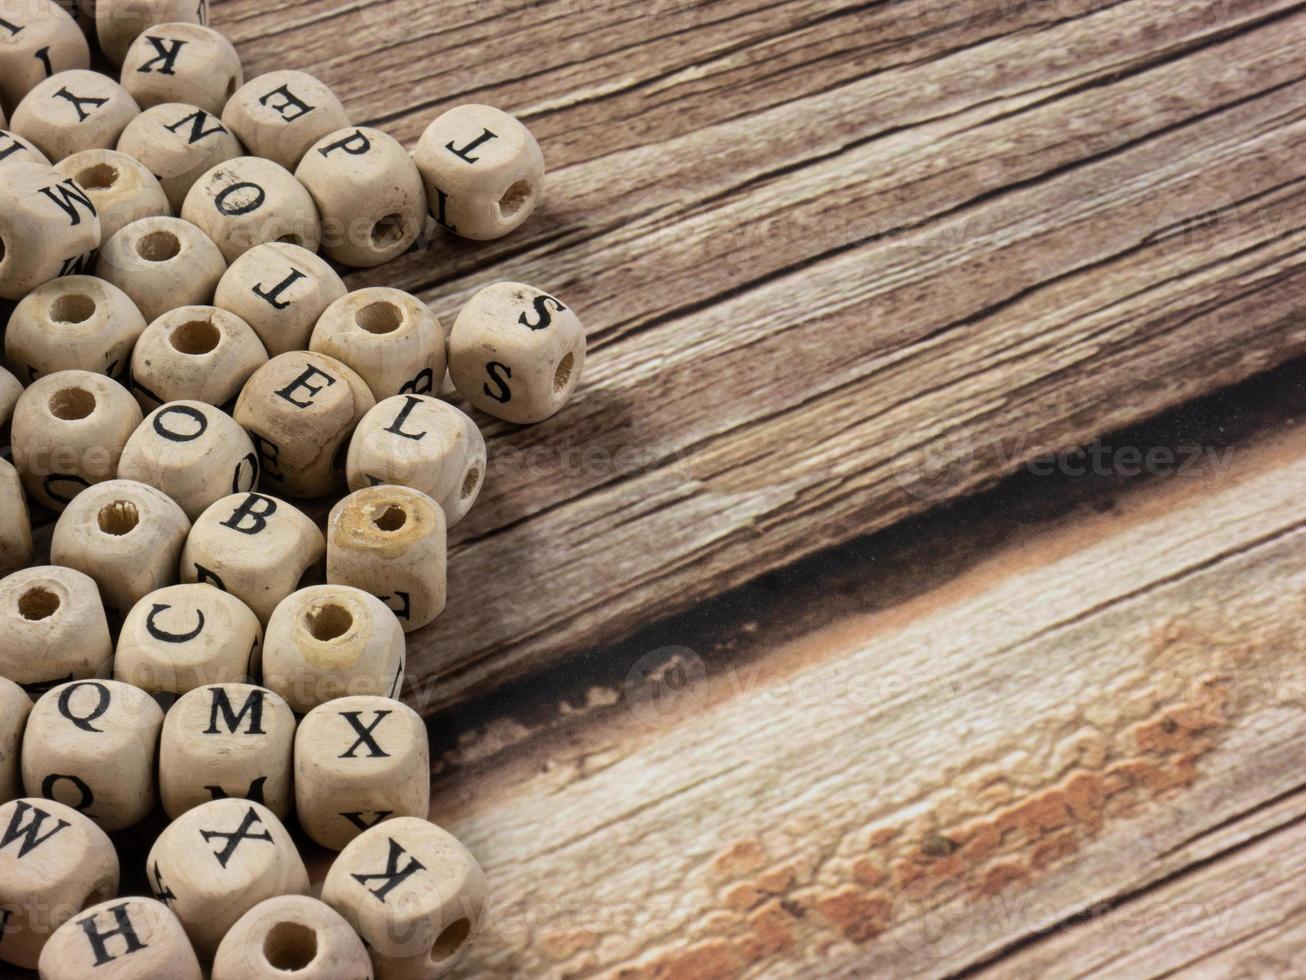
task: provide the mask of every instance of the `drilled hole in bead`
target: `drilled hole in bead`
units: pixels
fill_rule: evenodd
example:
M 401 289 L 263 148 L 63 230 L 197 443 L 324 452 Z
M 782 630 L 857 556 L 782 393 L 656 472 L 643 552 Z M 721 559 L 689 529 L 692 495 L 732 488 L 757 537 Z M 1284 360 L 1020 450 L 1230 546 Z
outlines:
M 372 229 L 371 236 L 373 244 L 378 247 L 387 247 L 401 241 L 405 233 L 405 225 L 402 215 L 396 213 L 384 216 L 376 222 Z
M 373 519 L 374 525 L 383 532 L 396 532 L 403 528 L 407 522 L 408 516 L 405 510 L 397 505 L 388 505 L 383 513 Z
M 328 603 L 322 606 L 311 609 L 305 614 L 305 625 L 313 637 L 322 642 L 331 642 L 345 635 L 353 625 L 353 617 L 348 609 L 333 603 Z
M 48 403 L 51 414 L 60 420 L 73 421 L 85 419 L 95 411 L 96 401 L 92 393 L 80 388 L 68 388 L 59 390 L 52 395 Z
M 137 252 L 143 259 L 153 262 L 162 262 L 167 261 L 177 256 L 181 249 L 181 243 L 177 236 L 169 231 L 160 230 L 147 234 L 137 242 Z
M 37 586 L 27 590 L 19 597 L 18 606 L 20 615 L 25 619 L 31 621 L 40 621 L 51 617 L 57 612 L 60 606 L 60 599 L 55 593 L 43 587 Z
M 361 329 L 373 334 L 387 334 L 396 330 L 403 324 L 403 311 L 393 303 L 385 302 L 375 302 L 359 309 L 355 315 L 355 322 Z
M 307 926 L 296 922 L 281 922 L 272 927 L 265 938 L 263 949 L 265 959 L 273 969 L 289 972 L 302 970 L 312 963 L 317 956 L 318 948 L 316 932 Z
M 510 218 L 523 208 L 532 197 L 532 188 L 529 182 L 522 180 L 514 183 L 505 192 L 500 199 L 498 205 L 501 216 L 505 218 Z
M 105 190 L 113 187 L 116 183 L 120 176 L 117 168 L 107 163 L 99 163 L 84 169 L 76 174 L 75 181 L 86 190 Z
M 460 490 L 460 498 L 465 499 L 471 496 L 477 489 L 480 483 L 481 475 L 478 468 L 471 468 L 466 474 Z
M 555 393 L 560 394 L 565 390 L 570 380 L 572 371 L 574 364 L 574 354 L 568 353 L 559 363 L 555 371 L 553 387 Z
M 92 317 L 96 311 L 96 304 L 92 298 L 81 294 L 68 294 L 58 296 L 50 305 L 49 314 L 52 321 L 62 323 L 75 324 L 84 322 Z
M 124 536 L 130 533 L 139 525 L 139 514 L 135 505 L 128 501 L 114 501 L 101 509 L 97 517 L 99 528 L 105 534 L 117 537 Z
M 437 938 L 431 950 L 431 961 L 437 963 L 448 959 L 458 952 L 470 933 L 470 922 L 462 917 L 444 929 Z
M 195 356 L 205 355 L 217 348 L 221 339 L 220 330 L 210 321 L 197 320 L 184 323 L 175 328 L 170 336 L 171 345 L 180 353 Z

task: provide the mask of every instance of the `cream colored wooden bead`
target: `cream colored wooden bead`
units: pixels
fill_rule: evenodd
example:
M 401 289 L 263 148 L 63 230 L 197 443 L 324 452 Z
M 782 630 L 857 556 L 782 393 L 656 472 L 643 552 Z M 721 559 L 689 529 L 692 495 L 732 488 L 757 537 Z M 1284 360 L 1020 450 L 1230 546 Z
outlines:
M 203 975 L 195 953 L 179 921 L 162 903 L 146 898 L 131 896 L 95 905 L 66 922 L 51 936 L 40 955 L 39 972 L 41 980 L 202 980 Z
M 114 846 L 105 832 L 90 819 L 68 807 L 50 800 L 27 798 L 0 805 L 0 909 L 4 910 L 4 938 L 0 945 L 0 961 L 33 970 L 49 937 L 72 916 L 117 894 L 120 867 Z
M 72 180 L 50 167 L 39 164 L 18 162 L 4 167 L 0 188 L 0 299 L 19 300 L 40 285 L 59 276 L 82 273 L 92 264 L 101 239 L 100 221 L 89 196 Z
M 148 323 L 179 307 L 208 304 L 227 266 L 219 248 L 204 232 L 184 220 L 170 217 L 153 217 L 139 220 L 126 226 L 106 242 L 100 253 L 96 275 L 116 285 L 132 299 Z
M 360 489 L 337 503 L 330 513 L 327 535 L 327 582 L 355 587 L 372 594 L 391 608 L 407 633 L 422 628 L 436 618 L 446 605 L 446 518 L 443 510 L 428 494 L 406 487 L 385 485 Z
M 31 90 L 13 112 L 10 128 L 32 142 L 51 160 L 57 162 L 77 152 L 94 148 L 114 148 L 126 125 L 141 111 L 133 98 L 114 80 L 92 71 L 79 69 L 62 72 L 47 79 Z
M 50 160 L 28 140 L 8 130 L 0 128 L 0 167 L 19 162 L 32 163 L 50 166 Z
M 14 407 L 23 390 L 20 382 L 4 367 L 0 365 L 0 426 L 4 426 L 10 421 Z
M 270 160 L 246 156 L 224 162 L 204 173 L 189 190 L 181 209 L 181 216 L 206 232 L 216 243 L 229 263 L 257 245 L 272 241 L 290 242 L 316 252 L 321 240 L 321 226 L 317 207 L 308 192 L 289 171 Z
M 123 446 L 142 420 L 141 409 L 123 386 L 105 376 L 84 371 L 69 370 L 43 376 L 26 389 L 16 404 L 11 428 L 14 458 L 29 498 L 59 512 L 85 488 L 114 478 Z
M 188 23 L 168 23 L 149 28 L 136 38 L 127 52 L 122 66 L 121 83 L 142 108 L 167 103 L 186 103 L 215 114 L 221 113 L 227 101 L 244 82 L 243 69 L 235 48 L 223 35 L 205 26 Z
M 345 586 L 322 585 L 308 587 L 290 595 L 278 605 L 268 624 L 263 651 L 262 668 L 264 685 L 284 697 L 295 711 L 302 714 L 335 698 L 363 694 L 397 697 L 402 686 L 405 661 L 405 641 L 402 627 L 392 611 L 377 598 L 361 590 Z
M 347 460 L 348 483 L 351 491 L 372 485 L 391 484 L 412 487 L 429 495 L 443 507 L 449 528 L 455 525 L 470 509 L 479 494 L 486 470 L 487 458 L 485 441 L 474 421 L 457 408 L 429 395 L 402 395 L 383 400 L 362 419 L 350 444 Z
M 297 720 L 287 703 L 273 692 L 249 684 L 227 683 L 194 689 L 178 700 L 165 718 L 160 755 L 160 791 L 165 812 L 173 819 L 209 801 L 226 798 L 247 799 L 264 805 L 284 821 L 293 803 L 292 760 Z
M 482 919 L 486 895 L 485 875 L 474 857 L 457 839 L 439 827 L 419 818 L 404 817 L 385 822 L 359 836 L 343 850 L 329 870 L 323 889 L 323 900 L 346 918 L 372 950 L 378 978 L 404 976 L 432 978 L 445 974 L 455 963 Z
M 191 526 L 183 510 L 162 491 L 142 483 L 120 479 L 100 483 L 82 492 L 70 503 L 56 523 L 51 542 L 51 558 L 54 563 L 82 571 L 96 580 L 107 609 L 123 615 L 146 595 L 176 582 L 181 551 Z
M 478 240 L 496 239 L 514 230 L 530 216 L 543 193 L 544 161 L 538 143 L 526 127 L 510 114 L 489 106 L 471 104 L 454 107 L 434 120 L 424 132 L 413 155 L 425 184 L 430 212 L 441 226 L 461 236 Z
M 180 210 L 191 187 L 205 173 L 218 164 L 242 156 L 243 150 L 238 140 L 221 122 L 218 116 L 188 104 L 166 103 L 146 108 L 128 124 L 118 141 L 117 149 L 136 158 L 158 178 L 174 212 Z
M 31 699 L 18 684 L 6 678 L 0 677 L 0 804 L 7 803 L 22 794 L 20 755 L 22 737 L 32 705 Z
M 87 69 L 90 65 L 90 51 L 86 38 L 68 13 L 49 0 L 0 0 L 0 105 L 10 113 L 32 89 L 52 75 L 75 69 Z
M 148 415 L 124 447 L 118 470 L 118 477 L 151 485 L 163 491 L 177 503 L 191 520 L 195 520 L 209 505 L 227 495 L 253 490 L 257 486 L 259 469 L 257 455 L 247 434 L 230 416 L 213 406 L 197 401 L 178 401 L 165 404 Z
M 27 794 L 54 800 L 79 811 L 110 833 L 137 824 L 148 815 L 158 801 L 154 767 L 164 712 L 150 695 L 132 686 L 113 680 L 81 680 L 55 687 L 38 699 L 30 714 L 22 742 L 22 778 Z
M 143 164 L 124 153 L 109 149 L 90 149 L 64 157 L 55 167 L 60 173 L 73 178 L 92 200 L 100 217 L 103 240 L 108 240 L 124 226 L 142 218 L 172 215 L 171 206 L 158 180 Z
M 208 0 L 96 0 L 94 11 L 96 31 L 101 50 L 114 65 L 122 65 L 131 45 L 140 34 L 160 24 L 187 23 L 208 24 Z
M 422 301 L 400 290 L 384 287 L 370 287 L 342 296 L 324 311 L 312 333 L 310 349 L 333 357 L 351 367 L 362 377 L 378 400 L 404 393 L 431 394 L 446 371 L 445 334 L 437 318 Z
M 80 370 L 120 379 L 126 377 L 132 349 L 146 326 L 145 320 L 131 299 L 114 285 L 96 277 L 79 275 L 52 280 L 37 288 L 19 303 L 12 313 L 4 338 L 5 356 L 13 367 L 30 383 L 42 376 L 66 370 Z
M 74 569 L 40 566 L 22 570 L 0 580 L 0 675 L 17 683 L 30 694 L 39 694 L 68 681 L 108 675 L 113 649 L 107 622 L 95 580 Z
M 296 508 L 281 500 L 258 493 L 239 493 L 216 501 L 195 521 L 182 554 L 181 575 L 184 582 L 206 582 L 238 596 L 266 625 L 277 605 L 303 582 L 320 581 L 321 567 L 325 554 L 325 540 L 314 522 Z
M 284 826 L 270 810 L 255 802 L 237 799 L 218 799 L 187 811 L 162 832 L 147 857 L 147 874 L 154 896 L 168 906 L 181 922 L 201 959 L 211 960 L 223 936 L 247 911 L 266 899 L 282 895 L 308 893 L 309 882 L 304 863 Z
M 256 331 L 271 357 L 293 351 L 307 349 L 314 327 L 326 309 L 348 292 L 344 282 L 325 260 L 299 246 L 278 242 L 270 242 L 255 247 L 233 262 L 217 287 L 213 304 L 241 317 Z
M 131 363 L 131 389 L 143 409 L 151 411 L 164 403 L 188 399 L 219 406 L 231 404 L 250 377 L 267 362 L 266 352 L 251 327 L 234 314 L 211 306 L 184 306 L 165 313 L 152 322 L 137 341 Z
M 281 980 L 289 974 L 298 980 L 373 980 L 372 968 L 365 946 L 343 917 L 322 902 L 306 896 L 284 896 L 265 901 L 247 912 L 223 939 L 213 963 L 212 980 Z
M 449 365 L 452 379 L 460 394 L 475 407 L 495 417 L 519 424 L 540 422 L 558 412 L 569 399 L 580 381 L 586 353 L 586 334 L 575 313 L 550 294 L 524 284 L 506 282 L 489 286 L 477 292 L 457 315 L 449 341 Z
M 297 70 L 280 70 L 259 76 L 247 82 L 229 100 L 223 112 L 223 121 L 253 154 L 274 161 L 288 170 L 294 170 L 310 146 L 327 134 L 349 126 L 351 121 L 341 102 L 328 87 L 312 75 Z
M 26 567 L 32 560 L 34 549 L 29 511 L 18 472 L 8 461 L 0 458 L 0 578 Z
M 234 417 L 250 434 L 259 453 L 264 485 L 287 495 L 304 498 L 320 497 L 335 491 L 345 480 L 344 456 L 354 428 L 375 403 L 367 384 L 344 364 L 328 356 L 309 352 L 291 352 L 272 359 L 249 379 L 236 402 Z

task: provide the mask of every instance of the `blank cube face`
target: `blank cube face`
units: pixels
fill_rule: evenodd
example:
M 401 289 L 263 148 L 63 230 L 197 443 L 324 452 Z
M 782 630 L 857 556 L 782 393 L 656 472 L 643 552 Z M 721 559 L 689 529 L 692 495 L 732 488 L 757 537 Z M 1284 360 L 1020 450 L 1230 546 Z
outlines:
M 6 244 L 5 254 L 0 260 L 0 299 L 20 300 L 35 288 L 59 276 L 88 272 L 95 260 L 95 251 L 101 240 L 100 222 L 91 200 L 77 184 L 51 167 L 35 163 L 14 162 L 3 166 L 4 178 L 0 183 L 0 237 Z
M 304 896 L 284 896 L 265 901 L 246 914 L 223 939 L 213 963 L 212 980 L 281 980 L 290 972 L 299 980 L 370 980 L 373 974 L 366 948 L 347 922 L 331 908 L 318 900 Z
M 240 59 L 233 45 L 218 32 L 199 24 L 169 23 L 151 27 L 138 36 L 127 51 L 121 74 L 123 86 L 142 108 L 167 103 L 186 103 L 215 114 L 221 112 L 226 102 L 243 83 L 244 77 Z
M 126 125 L 141 111 L 133 98 L 113 79 L 93 71 L 76 68 L 50 77 L 31 90 L 14 110 L 11 121 L 12 129 L 32 142 L 52 161 L 57 162 L 79 151 L 97 148 L 113 149 Z
M 0 577 L 6 576 L 27 566 L 32 558 L 34 550 L 29 511 L 17 470 L 7 461 L 0 459 Z
M 29 695 L 38 696 L 60 683 L 108 674 L 113 648 L 105 613 L 94 579 L 73 569 L 50 566 L 41 566 L 21 570 L 0 581 L 0 675 L 20 684 Z
M 39 957 L 40 976 L 60 980 L 136 980 L 142 978 L 177 980 L 202 980 L 201 967 L 180 923 L 163 903 L 140 897 L 128 897 L 111 900 L 88 908 L 59 927 L 49 939 Z
M 233 263 L 218 285 L 213 304 L 244 319 L 258 335 L 271 357 L 307 348 L 315 325 L 328 307 L 346 294 L 347 290 L 343 281 L 327 262 L 302 247 L 280 242 L 269 242 L 251 249 Z
M 0 677 L 0 804 L 7 803 L 23 794 L 20 761 L 20 749 L 22 737 L 32 705 L 31 700 L 21 687 L 9 680 Z

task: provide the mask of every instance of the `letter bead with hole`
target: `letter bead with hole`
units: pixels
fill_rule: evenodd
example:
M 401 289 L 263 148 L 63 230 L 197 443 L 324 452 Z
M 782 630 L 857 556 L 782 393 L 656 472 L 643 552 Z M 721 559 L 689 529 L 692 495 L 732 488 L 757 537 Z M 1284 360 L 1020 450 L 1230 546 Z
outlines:
M 292 351 L 307 349 L 315 326 L 327 308 L 346 294 L 347 289 L 342 279 L 326 261 L 300 246 L 278 242 L 270 242 L 255 247 L 233 262 L 217 287 L 213 304 L 242 318 L 255 330 L 271 358 Z
M 281 241 L 300 245 L 315 253 L 321 243 L 321 225 L 317 207 L 309 193 L 290 172 L 271 160 L 245 156 L 221 163 L 200 176 L 187 193 L 180 216 L 199 227 L 215 241 L 229 264 L 254 246 L 272 241 Z
M 73 19 L 52 0 L 0 0 L 0 107 L 11 112 L 33 88 L 53 75 L 76 69 L 87 69 L 90 65 L 90 50 L 85 37 Z
M 261 75 L 246 83 L 231 98 L 223 111 L 223 122 L 254 155 L 273 161 L 290 171 L 295 169 L 311 145 L 327 134 L 349 126 L 350 120 L 341 102 L 323 82 L 305 72 L 294 70 L 280 70 Z
M 324 903 L 308 896 L 283 896 L 265 901 L 247 912 L 223 938 L 213 962 L 212 980 L 281 980 L 291 973 L 297 980 L 372 980 L 373 972 L 366 948 L 345 919 Z
M 54 931 L 83 909 L 114 897 L 119 885 L 119 861 L 113 844 L 102 828 L 78 811 L 51 800 L 23 797 L 0 806 L 0 911 L 4 932 L 0 948 L 0 961 L 24 968 L 35 969 L 43 948 Z
M 102 241 L 106 241 L 128 224 L 147 217 L 171 216 L 172 210 L 165 193 L 157 178 L 139 161 L 116 150 L 99 148 L 86 150 L 68 156 L 54 166 L 57 171 L 75 180 L 91 199 L 99 215 Z
M 586 354 L 586 333 L 575 313 L 553 296 L 521 283 L 503 282 L 481 289 L 470 299 L 456 318 L 449 340 L 449 368 L 456 389 L 473 406 L 497 418 L 520 424 L 538 423 L 552 416 L 569 400 L 579 382 Z
M 132 300 L 114 285 L 96 277 L 79 275 L 51 280 L 30 293 L 14 309 L 4 336 L 5 355 L 11 365 L 30 383 L 43 376 L 66 370 L 81 370 L 119 379 L 126 377 L 132 349 L 147 324 Z
M 131 46 L 139 35 L 157 25 L 183 23 L 208 24 L 208 0 L 96 0 L 94 7 L 95 27 L 101 50 L 114 65 L 122 65 Z
M 20 755 L 22 737 L 32 705 L 31 699 L 18 684 L 4 677 L 0 677 L 0 804 L 6 803 L 22 795 Z
M 249 684 L 227 683 L 194 689 L 178 700 L 165 718 L 160 755 L 160 790 L 164 808 L 171 819 L 212 800 L 228 798 L 251 800 L 264 805 L 284 821 L 293 803 L 292 761 L 297 721 L 287 702 L 273 692 Z
M 182 581 L 209 583 L 240 598 L 265 626 L 277 605 L 305 581 L 319 581 L 326 543 L 316 524 L 299 510 L 284 501 L 258 493 L 244 493 L 227 496 L 211 505 L 194 523 L 182 554 Z
M 312 333 L 310 349 L 334 357 L 356 371 L 368 385 L 377 401 L 404 393 L 431 394 L 446 372 L 445 334 L 438 319 L 422 301 L 400 290 L 384 287 L 369 287 L 343 296 L 324 311 Z
M 108 675 L 113 648 L 105 612 L 94 579 L 76 570 L 47 565 L 24 569 L 0 580 L 0 675 L 20 685 L 30 695 L 37 695 L 59 684 L 78 679 Z
M 216 406 L 231 405 L 249 378 L 268 361 L 266 352 L 252 328 L 237 316 L 214 306 L 182 306 L 163 314 L 152 322 L 137 341 L 131 361 L 131 389 L 144 411 L 151 411 L 167 402 L 193 400 Z
M 7 460 L 0 458 L 0 578 L 26 567 L 31 562 L 34 552 L 34 547 L 29 510 L 18 472 Z
M 202 980 L 203 976 L 198 960 L 180 923 L 163 903 L 147 898 L 131 896 L 105 902 L 88 908 L 60 926 L 49 939 L 40 955 L 39 970 L 41 980 Z
M 179 211 L 189 190 L 200 177 L 214 166 L 242 155 L 243 150 L 235 136 L 222 124 L 218 116 L 184 103 L 165 103 L 145 109 L 127 125 L 119 139 L 117 149 L 136 158 L 158 178 L 174 212 Z
M 114 80 L 92 71 L 79 69 L 62 72 L 47 79 L 28 92 L 13 113 L 10 125 L 13 131 L 31 141 L 54 163 L 77 152 L 94 148 L 114 148 L 126 126 L 141 110 L 133 98 Z
M 132 299 L 148 324 L 178 307 L 208 305 L 219 280 L 228 266 L 216 244 L 199 229 L 184 220 L 170 217 L 153 217 L 139 220 L 123 228 L 103 245 L 95 274 L 115 285 Z
M 87 271 L 94 262 L 95 252 L 101 241 L 101 226 L 93 202 L 80 186 L 51 167 L 34 163 L 14 163 L 5 167 L 0 185 L 0 299 L 20 300 L 35 288 L 57 277 Z
M 53 688 L 37 700 L 29 716 L 22 745 L 22 774 L 27 794 L 57 801 L 84 814 L 110 833 L 137 824 L 147 816 L 156 804 L 155 762 L 164 712 L 149 694 L 127 684 L 111 680 L 79 680 Z
M 137 37 L 127 52 L 122 66 L 121 83 L 142 108 L 167 103 L 185 103 L 215 114 L 221 113 L 227 101 L 244 82 L 243 70 L 236 48 L 221 34 L 205 26 L 187 23 L 168 23 L 151 27 Z
M 377 598 L 361 590 L 345 586 L 325 585 L 308 587 L 290 595 L 278 605 L 267 626 L 262 661 L 263 685 L 283 696 L 296 712 L 302 714 L 331 700 L 352 695 L 380 695 L 397 698 L 402 685 L 405 660 L 405 640 L 402 627 L 392 611 Z

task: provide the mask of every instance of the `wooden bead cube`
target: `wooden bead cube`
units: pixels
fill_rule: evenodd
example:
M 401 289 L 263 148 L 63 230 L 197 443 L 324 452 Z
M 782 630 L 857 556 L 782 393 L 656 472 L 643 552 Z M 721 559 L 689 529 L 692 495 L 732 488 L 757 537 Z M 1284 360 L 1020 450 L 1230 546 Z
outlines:
M 6 803 L 22 795 L 20 756 L 22 737 L 32 705 L 31 699 L 18 684 L 0 676 L 0 804 Z
M 459 313 L 449 339 L 449 368 L 457 391 L 475 407 L 494 417 L 520 424 L 539 422 L 555 414 L 568 401 L 579 382 L 586 354 L 586 334 L 575 313 L 551 295 L 525 284 L 506 282 L 492 285 L 477 292 Z
M 340 853 L 328 872 L 323 888 L 322 899 L 347 919 L 372 950 L 378 978 L 393 976 L 435 977 L 449 971 L 482 919 L 486 895 L 485 875 L 474 857 L 455 837 L 433 824 L 419 818 L 403 817 L 387 821 L 361 834 Z
M 225 497 L 213 504 L 195 521 L 182 554 L 181 575 L 184 582 L 205 582 L 238 596 L 266 625 L 277 605 L 300 585 L 301 581 L 320 580 L 320 570 L 325 554 L 325 540 L 314 522 L 289 503 L 258 493 L 240 493 Z
M 463 518 L 475 502 L 483 483 L 487 462 L 485 441 L 474 421 L 454 406 L 428 395 L 401 395 L 383 400 L 362 419 L 351 441 L 347 458 L 347 477 L 351 491 L 372 485 L 389 484 L 407 486 L 427 494 L 441 505 L 450 528 Z
M 147 898 L 131 896 L 102 903 L 89 908 L 60 926 L 49 939 L 39 957 L 40 980 L 203 980 L 203 975 L 195 953 L 179 921 L 162 903 Z
M 139 161 L 120 151 L 102 148 L 85 150 L 66 157 L 54 166 L 57 171 L 75 180 L 91 199 L 100 217 L 102 241 L 106 241 L 129 223 L 144 218 L 158 216 L 171 216 L 172 208 L 158 179 Z
M 51 165 L 47 157 L 29 141 L 10 131 L 0 128 L 0 169 L 11 163 L 32 163 L 47 166 Z
M 397 697 L 402 686 L 406 647 L 402 627 L 392 611 L 381 601 L 364 591 L 346 586 L 322 585 L 305 588 L 288 596 L 276 608 L 266 629 L 262 661 L 263 685 L 283 696 L 296 712 L 302 714 L 333 699 L 353 695 L 379 695 Z
M 90 51 L 85 36 L 69 14 L 50 0 L 0 0 L 0 107 L 11 112 L 33 88 L 52 75 L 75 69 L 88 69 L 90 64 Z
M 29 498 L 59 512 L 87 487 L 114 478 L 123 446 L 142 420 L 141 409 L 123 386 L 105 376 L 72 369 L 43 376 L 26 389 L 15 406 L 11 430 L 14 458 Z
M 131 361 L 131 389 L 144 411 L 150 411 L 168 402 L 192 400 L 216 406 L 231 406 L 251 376 L 268 361 L 266 351 L 252 328 L 237 316 L 212 306 L 191 305 L 177 308 L 161 315 L 148 326 L 137 341 Z
M 321 240 L 321 225 L 317 207 L 308 192 L 290 172 L 271 160 L 245 156 L 223 162 L 201 175 L 188 192 L 181 208 L 181 217 L 199 227 L 213 239 L 229 264 L 254 246 L 272 241 L 290 242 L 316 252 Z
M 140 34 L 158 25 L 178 23 L 208 24 L 208 0 L 95 0 L 94 11 L 96 32 L 102 52 L 115 65 L 122 65 L 131 45 Z
M 235 48 L 223 35 L 203 25 L 174 22 L 154 26 L 141 33 L 130 46 L 122 63 L 121 83 L 142 108 L 167 103 L 185 103 L 215 114 L 221 113 L 227 101 L 244 82 L 242 65 Z
M 18 799 L 0 806 L 0 907 L 4 920 L 4 938 L 0 945 L 0 961 L 28 969 L 36 968 L 41 952 L 51 935 L 72 916 L 117 894 L 120 870 L 116 850 L 106 833 L 89 818 L 62 804 L 44 799 Z
M 238 140 L 221 122 L 219 117 L 191 105 L 180 103 L 166 103 L 146 108 L 126 126 L 118 142 L 117 149 L 136 158 L 158 178 L 174 212 L 180 210 L 190 189 L 199 178 L 214 166 L 242 155 L 243 150 Z
M 391 608 L 407 633 L 429 624 L 443 611 L 446 601 L 447 532 L 444 510 L 427 494 L 407 487 L 384 485 L 360 489 L 337 503 L 330 513 L 327 534 L 327 582 L 355 587 L 372 594 Z
M 119 635 L 114 662 L 114 677 L 151 693 L 184 694 L 204 685 L 243 681 L 254 675 L 262 640 L 262 627 L 256 615 L 238 598 L 209 585 L 194 583 L 164 587 L 142 598 L 126 615 Z
M 370 287 L 348 294 L 338 299 L 323 312 L 312 333 L 310 349 L 333 357 L 351 367 L 368 385 L 377 401 L 404 393 L 432 394 L 445 375 L 446 367 L 445 333 L 439 321 L 424 302 L 403 291 L 384 287 Z
M 89 269 L 101 240 L 100 222 L 91 199 L 73 180 L 46 165 L 17 162 L 4 167 L 0 190 L 0 299 L 20 300 L 37 287 L 59 276 L 75 274 Z
M 115 285 L 132 299 L 148 324 L 178 307 L 207 305 L 228 265 L 216 244 L 198 228 L 186 221 L 170 217 L 153 217 L 132 222 L 106 241 L 100 253 L 95 275 Z
M 375 403 L 368 385 L 346 365 L 329 356 L 308 352 L 291 352 L 274 357 L 248 380 L 236 403 L 234 417 L 250 434 L 259 453 L 264 486 L 294 497 L 311 498 L 330 494 L 345 482 L 345 452 L 354 429 Z
M 308 893 L 309 881 L 305 866 L 286 828 L 270 810 L 255 802 L 237 799 L 218 799 L 189 810 L 164 829 L 147 857 L 147 874 L 154 897 L 165 903 L 181 922 L 202 961 L 211 960 L 223 936 L 247 911 L 266 899 L 282 895 Z
M 538 143 L 526 127 L 510 114 L 489 106 L 471 104 L 455 107 L 435 119 L 424 132 L 412 156 L 425 182 L 430 212 L 441 226 L 461 236 L 478 240 L 496 239 L 514 230 L 530 216 L 542 196 L 544 161 Z
M 212 980 L 282 980 L 290 973 L 298 980 L 372 980 L 372 967 L 365 946 L 344 918 L 322 902 L 306 896 L 283 896 L 265 901 L 247 912 L 222 940 L 213 963 Z
M 34 552 L 34 546 L 29 512 L 18 471 L 6 460 L 0 457 L 0 578 L 26 567 L 31 562 Z
M 261 75 L 246 83 L 231 97 L 223 111 L 223 122 L 254 155 L 276 162 L 288 170 L 294 170 L 310 146 L 327 134 L 349 126 L 350 120 L 341 102 L 328 87 L 312 75 L 297 70 L 280 70 Z
M 37 695 L 67 681 L 108 675 L 113 649 L 106 616 L 94 579 L 76 570 L 51 566 L 37 566 L 14 573 L 0 581 L 0 675 L 21 685 L 30 695 Z
M 22 772 L 26 793 L 63 803 L 90 818 L 108 832 L 136 825 L 148 815 L 157 801 L 154 766 L 164 714 L 152 696 L 130 685 L 111 680 L 79 680 L 53 688 L 37 700 L 29 716 L 22 745 Z
M 308 348 L 313 329 L 326 309 L 348 292 L 344 282 L 328 263 L 315 254 L 299 246 L 280 242 L 270 242 L 254 247 L 234 261 L 217 286 L 213 304 L 243 318 L 258 335 L 270 357 Z
M 12 129 L 32 142 L 52 161 L 57 162 L 77 152 L 94 148 L 114 148 L 126 125 L 141 111 L 133 98 L 113 79 L 90 70 L 74 69 L 54 75 L 34 87 L 14 110 L 10 125 Z
M 179 400 L 162 405 L 149 414 L 124 446 L 118 469 L 119 478 L 137 481 L 158 488 L 174 500 L 192 521 L 213 503 L 227 495 L 255 490 L 259 473 L 258 458 L 248 434 L 228 415 L 217 408 L 199 401 Z
M 287 703 L 273 692 L 249 684 L 225 683 L 192 690 L 177 701 L 165 718 L 160 755 L 160 790 L 165 811 L 174 819 L 204 803 L 223 798 L 248 799 L 266 806 L 280 819 L 286 819 L 294 799 L 292 765 L 297 720 Z
M 30 384 L 42 376 L 65 370 L 81 370 L 118 379 L 126 377 L 132 349 L 147 323 L 130 298 L 113 284 L 96 277 L 80 275 L 51 280 L 30 293 L 14 309 L 4 336 L 5 358 Z

